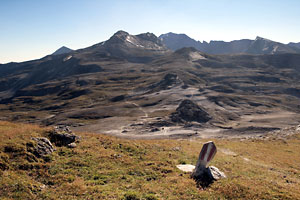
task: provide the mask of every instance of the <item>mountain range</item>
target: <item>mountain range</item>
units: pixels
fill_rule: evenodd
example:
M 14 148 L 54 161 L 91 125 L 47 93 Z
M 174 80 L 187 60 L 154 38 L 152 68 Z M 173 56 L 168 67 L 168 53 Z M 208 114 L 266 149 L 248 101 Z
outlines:
M 291 42 L 287 44 L 277 42 L 257 36 L 255 40 L 246 39 L 236 40 L 228 42 L 220 41 L 210 41 L 210 43 L 197 41 L 184 34 L 169 33 L 160 35 L 157 39 L 154 34 L 150 33 L 141 34 L 136 36 L 128 36 L 128 33 L 123 31 L 119 31 L 109 40 L 109 44 L 102 42 L 91 47 L 92 48 L 96 48 L 100 51 L 110 54 L 110 50 L 113 49 L 115 55 L 119 50 L 119 52 L 117 56 L 124 57 L 124 56 L 128 59 L 126 52 L 134 46 L 137 47 L 143 47 L 148 45 L 146 44 L 141 44 L 146 37 L 144 37 L 148 34 L 150 41 L 153 40 L 160 45 L 164 45 L 162 51 L 166 51 L 169 49 L 175 51 L 182 48 L 187 47 L 193 47 L 198 50 L 205 53 L 212 54 L 269 54 L 292 53 L 300 53 L 300 43 L 295 43 Z M 68 53 L 72 52 L 73 50 L 64 46 L 54 52 L 52 55 L 56 55 Z M 118 46 L 118 39 L 125 39 L 126 43 L 124 46 Z M 131 52 L 137 55 L 139 52 L 138 50 L 135 52 Z M 150 49 L 154 47 L 146 47 Z
M 292 47 L 258 37 L 255 41 L 247 40 L 241 40 L 228 43 L 224 42 L 214 42 L 206 43 L 208 53 L 198 48 L 205 43 L 195 42 L 200 46 L 192 48 L 193 40 L 183 35 L 170 34 L 158 37 L 151 33 L 132 35 L 124 31 L 119 31 L 106 41 L 82 49 L 56 53 L 37 60 L 18 63 L 0 64 L 0 119 L 5 120 L 40 123 L 45 125 L 60 124 L 69 125 L 75 130 L 97 132 L 121 136 L 150 137 L 168 137 L 174 134 L 179 137 L 193 134 L 200 131 L 207 134 L 246 134 L 277 130 L 292 125 L 299 124 L 300 108 L 299 104 L 300 92 L 300 56 L 296 47 Z M 208 116 L 209 121 L 201 124 L 197 121 L 171 120 L 178 105 L 185 99 L 189 99 L 199 106 Z M 184 38 L 184 48 L 177 49 L 182 44 L 178 38 L 172 43 L 171 37 Z
M 210 54 L 242 54 L 240 53 L 249 54 L 269 54 L 292 53 L 300 53 L 300 47 L 299 43 L 290 43 L 287 45 L 260 37 L 258 37 L 254 40 L 245 39 L 239 40 L 235 40 L 230 42 L 218 41 L 203 42 L 197 41 L 191 38 L 184 34 L 166 33 L 168 34 L 163 34 L 159 36 L 163 43 L 170 49 L 175 50 L 185 47 L 193 47 L 202 52 Z

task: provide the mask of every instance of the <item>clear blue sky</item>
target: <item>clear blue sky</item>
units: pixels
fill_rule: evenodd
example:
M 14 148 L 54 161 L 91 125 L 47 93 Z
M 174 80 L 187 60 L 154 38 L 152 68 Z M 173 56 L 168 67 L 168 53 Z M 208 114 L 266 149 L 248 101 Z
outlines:
M 202 41 L 219 40 L 228 41 L 245 38 L 254 39 L 256 35 L 284 43 L 293 42 L 300 42 L 300 0 L 183 0 L 0 0 L 0 64 L 12 61 L 22 61 L 39 58 L 51 53 L 63 45 L 73 49 L 83 48 L 108 39 L 114 33 L 119 30 L 124 30 L 132 34 L 147 32 L 152 32 L 157 35 L 168 32 L 185 33 L 194 39 Z

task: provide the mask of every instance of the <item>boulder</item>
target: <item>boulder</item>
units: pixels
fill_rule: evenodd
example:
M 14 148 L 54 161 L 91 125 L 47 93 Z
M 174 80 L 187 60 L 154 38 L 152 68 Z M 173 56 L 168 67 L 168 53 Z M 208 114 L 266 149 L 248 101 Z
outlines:
M 195 121 L 200 123 L 204 123 L 210 120 L 211 118 L 207 112 L 197 104 L 190 100 L 186 100 L 182 101 L 174 113 L 171 114 L 171 120 L 174 122 L 179 123 L 183 123 Z
M 32 145 L 32 148 L 28 148 L 28 150 L 36 156 L 39 157 L 43 157 L 47 155 L 52 153 L 54 150 L 53 146 L 49 140 L 47 138 L 43 137 L 37 137 L 35 138 L 31 138 L 32 140 L 36 142 L 36 143 Z

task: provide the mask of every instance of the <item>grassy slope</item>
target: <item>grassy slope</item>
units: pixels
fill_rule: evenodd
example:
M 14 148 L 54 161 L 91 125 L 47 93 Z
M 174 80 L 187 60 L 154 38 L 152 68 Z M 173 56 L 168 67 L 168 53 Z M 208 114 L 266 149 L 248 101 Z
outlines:
M 285 140 L 249 140 L 245 141 L 233 140 L 214 140 L 219 150 L 212 163 L 227 174 L 228 178 L 216 182 L 208 188 L 204 190 L 197 188 L 195 182 L 186 174 L 177 169 L 176 165 L 182 163 L 195 163 L 204 140 L 154 140 L 148 141 L 119 139 L 102 135 L 86 133 L 81 133 L 82 138 L 76 149 L 68 149 L 64 147 L 56 147 L 56 151 L 46 160 L 33 158 L 33 155 L 26 151 L 26 142 L 30 141 L 31 136 L 44 136 L 48 130 L 34 125 L 16 124 L 0 121 L 0 199 L 124 199 L 174 199 L 300 199 L 300 136 L 296 135 Z M 11 152 L 5 152 L 5 148 Z

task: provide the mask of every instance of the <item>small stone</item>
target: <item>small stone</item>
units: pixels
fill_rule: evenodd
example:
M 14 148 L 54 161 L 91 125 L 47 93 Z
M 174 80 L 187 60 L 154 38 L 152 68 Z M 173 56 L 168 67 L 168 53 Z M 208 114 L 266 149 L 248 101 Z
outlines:
M 76 146 L 76 143 L 71 143 L 66 146 L 69 148 L 76 148 L 77 144 Z
M 179 147 L 173 147 L 172 150 L 175 151 L 180 151 L 182 149 Z
M 41 186 L 40 184 L 40 189 L 42 190 L 46 188 L 46 185 L 42 184 Z

